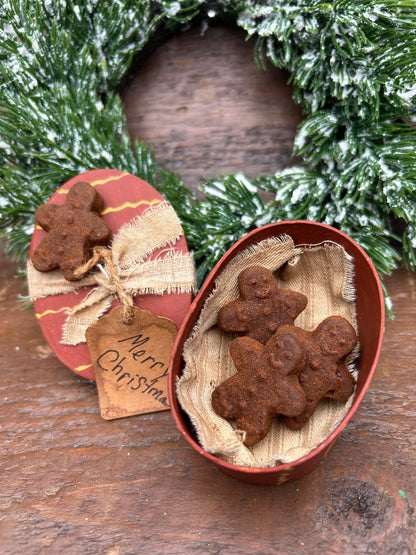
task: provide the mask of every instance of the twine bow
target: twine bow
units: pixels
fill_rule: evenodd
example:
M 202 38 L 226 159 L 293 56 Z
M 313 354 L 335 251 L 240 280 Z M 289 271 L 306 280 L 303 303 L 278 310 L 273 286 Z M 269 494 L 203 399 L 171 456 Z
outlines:
M 111 250 L 105 247 L 95 247 L 93 251 L 93 256 L 82 266 L 74 272 L 76 277 L 81 277 L 91 269 L 97 265 L 106 278 L 105 281 L 97 275 L 97 281 L 101 287 L 106 288 L 110 294 L 115 294 L 122 303 L 123 309 L 122 317 L 123 321 L 126 325 L 130 325 L 134 317 L 133 306 L 133 296 L 124 289 L 122 281 L 113 262 Z M 104 262 L 104 267 L 100 264 Z
M 64 279 L 59 270 L 45 273 L 38 272 L 29 260 L 28 267 L 29 293 L 33 301 L 52 295 L 65 294 L 87 287 L 94 287 L 83 300 L 71 310 L 63 329 L 62 344 L 74 345 L 85 341 L 85 330 L 108 310 L 114 298 L 119 297 L 124 307 L 123 319 L 128 323 L 133 305 L 133 296 L 144 294 L 183 293 L 195 290 L 195 275 L 192 254 L 182 253 L 169 248 L 152 260 L 148 259 L 152 252 L 165 246 L 172 247 L 183 233 L 179 219 L 170 204 L 164 202 L 148 210 L 140 217 L 123 226 L 114 238 L 110 249 L 103 247 L 94 249 L 93 258 L 78 270 L 81 276 L 99 262 L 103 264 L 98 272 L 91 273 L 75 282 L 70 282 Z

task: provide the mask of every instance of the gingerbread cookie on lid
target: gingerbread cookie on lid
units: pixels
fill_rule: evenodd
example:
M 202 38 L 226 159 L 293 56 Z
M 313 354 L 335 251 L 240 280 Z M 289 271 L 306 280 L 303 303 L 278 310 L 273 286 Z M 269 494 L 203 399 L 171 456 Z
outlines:
M 65 279 L 73 282 L 80 278 L 74 272 L 87 261 L 90 255 L 90 249 L 95 245 L 102 245 L 108 242 L 112 232 L 100 216 L 103 206 L 103 199 L 89 183 L 83 182 L 78 182 L 69 190 L 63 205 L 51 204 L 44 204 L 35 211 L 35 220 L 47 233 L 31 256 L 32 264 L 38 271 L 48 272 L 59 267 Z

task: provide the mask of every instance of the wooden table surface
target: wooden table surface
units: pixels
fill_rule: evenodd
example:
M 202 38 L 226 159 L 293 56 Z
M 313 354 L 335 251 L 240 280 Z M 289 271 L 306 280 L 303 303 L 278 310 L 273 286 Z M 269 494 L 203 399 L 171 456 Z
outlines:
M 20 310 L 17 297 L 26 291 L 24 281 L 14 278 L 16 267 L 3 254 L 0 263 L 0 426 L 1 450 L 0 553 L 150 554 L 169 553 L 257 553 L 346 553 L 405 554 L 416 553 L 416 484 L 415 423 L 416 409 L 415 363 L 416 355 L 416 275 L 399 268 L 386 282 L 394 304 L 395 319 L 387 321 L 382 355 L 371 386 L 360 408 L 324 462 L 313 473 L 297 481 L 277 487 L 252 486 L 227 477 L 192 450 L 177 431 L 169 411 L 106 422 L 99 415 L 95 385 L 72 374 L 54 356 L 42 336 L 33 312 Z M 235 29 L 211 27 L 201 36 L 201 28 L 191 29 L 168 41 L 141 65 L 123 93 L 130 132 L 154 145 L 159 163 L 182 174 L 186 184 L 193 187 L 200 177 L 240 169 L 250 175 L 269 173 L 291 164 L 290 155 L 295 129 L 303 115 L 292 101 L 286 73 L 269 68 L 265 73 L 255 67 L 252 57 L 253 42 L 245 43 L 243 34 Z

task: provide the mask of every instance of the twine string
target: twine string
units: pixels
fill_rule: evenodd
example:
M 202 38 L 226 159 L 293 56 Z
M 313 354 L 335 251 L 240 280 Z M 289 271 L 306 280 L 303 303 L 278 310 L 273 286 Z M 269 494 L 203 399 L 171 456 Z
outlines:
M 89 271 L 95 266 L 98 265 L 100 269 L 106 276 L 110 283 L 114 287 L 117 297 L 121 302 L 123 307 L 122 320 L 125 325 L 131 325 L 134 319 L 133 298 L 124 288 L 119 274 L 112 259 L 112 254 L 109 248 L 101 246 L 98 246 L 93 249 L 92 257 L 83 265 L 76 269 L 74 273 L 77 278 L 81 277 Z M 105 266 L 100 267 L 101 263 Z

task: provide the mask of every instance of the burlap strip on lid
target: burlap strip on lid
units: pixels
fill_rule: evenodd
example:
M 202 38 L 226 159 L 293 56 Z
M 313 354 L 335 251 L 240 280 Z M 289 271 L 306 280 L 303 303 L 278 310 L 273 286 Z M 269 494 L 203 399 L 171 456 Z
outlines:
M 333 243 L 297 248 L 289 236 L 265 240 L 249 248 L 232 260 L 219 277 L 213 292 L 207 300 L 192 334 L 185 344 L 184 351 L 185 369 L 177 385 L 178 399 L 194 425 L 201 445 L 204 449 L 233 464 L 251 467 L 266 467 L 293 461 L 307 454 L 322 442 L 334 429 L 348 412 L 352 399 L 345 404 L 327 400 L 321 402 L 310 421 L 299 431 L 292 431 L 276 421 L 266 438 L 251 448 L 246 447 L 242 442 L 232 423 L 216 415 L 211 406 L 211 397 L 213 389 L 236 371 L 229 353 L 229 346 L 233 336 L 221 332 L 216 325 L 218 311 L 226 303 L 238 297 L 237 277 L 242 270 L 253 265 L 261 265 L 275 272 L 278 287 L 303 292 L 308 298 L 308 306 L 294 324 L 311 331 L 325 318 L 332 315 L 344 316 L 356 328 L 352 261 L 343 248 Z M 286 263 L 285 270 L 281 274 L 276 271 Z M 355 371 L 351 362 L 351 372 Z

